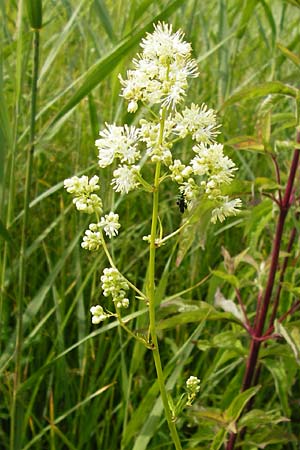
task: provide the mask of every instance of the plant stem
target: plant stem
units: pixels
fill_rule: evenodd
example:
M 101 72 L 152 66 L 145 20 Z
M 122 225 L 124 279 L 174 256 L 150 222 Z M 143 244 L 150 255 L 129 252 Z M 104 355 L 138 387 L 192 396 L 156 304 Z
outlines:
M 246 369 L 241 390 L 242 392 L 251 387 L 256 371 L 259 351 L 262 341 L 254 339 L 262 337 L 271 298 L 278 266 L 279 255 L 285 221 L 287 214 L 292 202 L 293 193 L 293 189 L 296 173 L 298 167 L 300 150 L 295 149 L 294 152 L 289 175 L 284 195 L 280 202 L 280 210 L 272 249 L 271 262 L 268 279 L 260 310 L 257 309 L 258 319 L 254 331 L 254 337 L 251 341 L 248 359 L 246 365 Z M 237 434 L 231 433 L 227 446 L 227 450 L 233 450 L 237 438 Z M 297 129 L 297 143 L 300 143 L 300 131 Z M 258 382 L 258 375 L 255 381 Z M 275 321 L 275 316 L 271 318 Z
M 37 87 L 39 60 L 39 30 L 33 30 L 34 35 L 33 42 L 34 48 L 31 103 L 30 139 L 27 156 L 25 181 L 24 202 L 24 210 L 23 223 L 21 237 L 19 276 L 19 288 L 17 300 L 16 348 L 15 353 L 15 366 L 11 421 L 11 427 L 10 446 L 11 450 L 21 449 L 22 419 L 22 400 L 20 397 L 19 389 L 21 381 L 22 351 L 23 343 L 23 310 L 25 294 L 26 280 L 27 270 L 25 262 L 25 252 L 28 238 L 29 222 L 29 214 L 30 192 L 32 176 L 32 171 L 35 142 L 35 123 L 36 115 Z
M 182 448 L 175 424 L 173 420 L 168 400 L 162 366 L 160 356 L 157 336 L 156 331 L 155 306 L 155 268 L 156 240 L 156 234 L 158 219 L 159 191 L 159 180 L 161 163 L 157 161 L 156 166 L 153 190 L 153 204 L 152 215 L 149 262 L 149 280 L 148 284 L 149 308 L 150 332 L 153 348 L 153 355 L 157 376 L 159 386 L 166 417 L 173 442 L 175 446 L 176 450 L 182 450 Z M 163 108 L 160 124 L 160 133 L 158 141 L 158 146 L 160 146 L 163 140 L 163 133 L 166 114 L 166 110 Z

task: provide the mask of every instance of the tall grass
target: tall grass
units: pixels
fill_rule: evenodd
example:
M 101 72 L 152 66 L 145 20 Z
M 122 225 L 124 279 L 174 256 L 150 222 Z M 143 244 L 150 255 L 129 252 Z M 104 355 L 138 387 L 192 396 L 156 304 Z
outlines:
M 233 298 L 234 288 L 224 273 L 222 245 L 234 256 L 247 248 L 257 264 L 268 264 L 275 220 L 271 202 L 260 195 L 262 191 L 274 192 L 276 185 L 271 159 L 262 154 L 268 121 L 272 121 L 272 145 L 276 145 L 284 179 L 291 157 L 288 142 L 295 139 L 294 89 L 299 78 L 299 9 L 296 1 L 186 0 L 160 1 L 43 1 L 43 26 L 40 31 L 40 68 L 37 83 L 38 94 L 36 112 L 31 111 L 34 62 L 32 33 L 23 1 L 0 3 L 1 23 L 0 92 L 0 188 L 1 202 L 0 241 L 1 269 L 0 440 L 2 449 L 142 449 L 172 448 L 158 393 L 159 389 L 150 356 L 143 347 L 126 336 L 114 320 L 96 329 L 90 325 L 89 307 L 101 297 L 99 276 L 105 266 L 104 254 L 92 257 L 81 250 L 79 244 L 87 222 L 72 215 L 70 201 L 62 190 L 63 180 L 72 175 L 99 171 L 105 192 L 105 209 L 117 209 L 126 227 L 111 249 L 127 277 L 143 289 L 148 250 L 138 237 L 149 234 L 150 207 L 135 194 L 127 198 L 110 194 L 108 176 L 97 167 L 94 140 L 105 122 L 139 121 L 139 117 L 129 117 L 119 93 L 118 73 L 126 71 L 139 41 L 154 21 L 165 20 L 184 30 L 199 62 L 200 80 L 190 88 L 190 101 L 204 102 L 218 109 L 228 153 L 240 168 L 234 191 L 243 196 L 245 208 L 252 211 L 218 227 L 205 229 L 200 222 L 194 243 L 181 239 L 173 246 L 169 242 L 162 250 L 157 269 L 160 279 L 159 290 L 163 305 L 159 310 L 161 349 L 168 389 L 179 396 L 185 379 L 195 373 L 202 379 L 199 405 L 179 418 L 179 427 L 185 448 L 208 448 L 223 424 L 207 421 L 209 415 L 219 418 L 241 388 L 249 342 L 244 331 L 234 320 L 227 322 L 228 316 L 208 312 L 207 305 L 213 305 L 216 288 L 221 287 L 225 296 Z M 255 405 L 263 425 L 256 443 L 274 448 L 296 448 L 299 427 L 299 369 L 286 345 L 262 347 L 261 381 L 264 386 Z M 283 315 L 293 304 L 293 295 L 299 296 L 298 252 L 296 248 L 286 272 L 285 289 L 278 313 Z M 239 276 L 250 318 L 254 315 L 254 266 L 242 263 Z M 170 232 L 181 220 L 174 192 L 164 192 L 164 223 Z M 147 334 L 146 308 L 137 304 L 128 314 L 129 326 L 143 334 Z M 187 304 L 198 305 L 200 300 L 203 308 L 196 321 L 186 314 L 181 323 L 171 314 Z M 282 83 L 273 85 L 269 104 L 265 101 L 268 90 L 248 92 L 246 88 L 274 81 Z M 26 178 L 26 155 L 33 146 L 32 176 Z M 289 218 L 288 225 L 299 235 L 299 223 Z M 273 437 L 266 430 L 272 423 Z M 282 84 L 292 85 L 284 93 Z M 261 280 L 263 284 L 265 275 L 261 265 Z M 14 400 L 18 394 L 22 405 Z M 189 286 L 199 286 L 189 292 Z

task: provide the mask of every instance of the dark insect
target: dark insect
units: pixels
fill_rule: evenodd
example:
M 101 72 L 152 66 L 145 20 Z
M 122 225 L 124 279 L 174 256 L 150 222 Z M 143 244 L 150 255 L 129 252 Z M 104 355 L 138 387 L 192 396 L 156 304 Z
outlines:
M 187 205 L 184 193 L 182 191 L 178 196 L 176 204 L 178 205 L 179 209 L 182 214 L 184 213 L 186 208 L 187 208 Z

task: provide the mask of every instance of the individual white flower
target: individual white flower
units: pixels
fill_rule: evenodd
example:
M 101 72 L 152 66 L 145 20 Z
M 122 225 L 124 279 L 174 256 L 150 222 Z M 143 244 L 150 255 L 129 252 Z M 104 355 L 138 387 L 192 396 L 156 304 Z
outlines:
M 114 124 L 106 124 L 106 129 L 99 132 L 101 138 L 95 141 L 95 144 L 99 150 L 98 158 L 100 167 L 104 168 L 110 165 L 116 157 L 122 161 L 131 164 L 140 159 L 140 153 L 137 148 L 137 146 L 139 135 L 139 131 L 136 127 L 127 125 L 121 126 L 117 126 Z
M 95 305 L 97 306 L 92 306 L 90 309 L 90 311 L 92 315 L 92 323 L 95 324 L 99 324 L 100 322 L 105 320 L 109 315 L 105 313 L 103 309 L 100 305 Z
M 138 180 L 136 175 L 139 169 L 137 166 L 132 166 L 122 165 L 117 168 L 113 173 L 114 178 L 111 183 L 115 192 L 126 193 L 126 194 L 130 191 L 136 188 L 139 184 Z
M 87 250 L 92 251 L 96 251 L 101 247 L 102 243 L 102 237 L 100 224 L 95 224 L 93 223 L 89 225 L 89 229 L 85 231 L 85 235 L 81 244 L 81 247 Z
M 110 214 L 103 216 L 105 217 L 101 217 L 100 224 L 103 228 L 107 236 L 110 238 L 117 235 L 118 231 L 121 226 L 119 223 L 119 215 L 112 212 L 108 213 Z
M 242 202 L 239 198 L 231 200 L 228 199 L 228 195 L 223 198 L 223 204 L 212 211 L 212 215 L 211 220 L 212 223 L 216 223 L 218 221 L 223 222 L 227 217 L 235 215 L 241 211 L 237 208 L 240 208 L 242 206 Z
M 74 195 L 73 202 L 78 210 L 82 212 L 90 214 L 94 213 L 101 214 L 102 212 L 102 200 L 97 194 L 92 193 L 100 189 L 98 176 L 94 176 L 89 180 L 87 176 L 83 175 L 85 176 L 79 177 L 75 176 L 69 179 L 64 180 L 64 186 L 68 192 Z
M 113 268 L 105 268 L 101 277 L 102 287 L 104 296 L 107 297 L 111 295 L 116 306 L 118 308 L 124 307 L 127 308 L 129 304 L 129 300 L 124 296 L 126 296 L 126 292 L 129 288 L 128 284 L 124 278 L 117 269 Z
M 207 105 L 203 104 L 201 106 L 192 103 L 189 109 L 187 106 L 181 113 L 177 112 L 174 119 L 176 125 L 173 131 L 178 134 L 181 138 L 185 138 L 188 134 L 192 134 L 192 139 L 205 144 L 213 143 L 216 137 L 219 133 L 218 129 L 220 125 L 217 125 L 215 113 L 213 109 L 208 109 Z
M 180 102 L 185 94 L 188 77 L 198 77 L 197 64 L 191 57 L 191 45 L 183 40 L 184 36 L 182 31 L 173 32 L 172 25 L 168 25 L 164 23 L 158 23 L 154 28 L 154 32 L 146 35 L 141 44 L 143 50 L 133 62 L 135 69 L 127 71 L 127 81 L 119 76 L 123 89 L 121 95 L 129 102 L 128 111 L 135 112 L 139 101 L 155 104 L 160 103 L 163 107 L 173 108 Z

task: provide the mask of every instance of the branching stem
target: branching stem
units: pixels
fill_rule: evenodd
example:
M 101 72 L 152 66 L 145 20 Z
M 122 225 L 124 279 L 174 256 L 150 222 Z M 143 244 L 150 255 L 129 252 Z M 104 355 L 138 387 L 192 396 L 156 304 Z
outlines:
M 286 217 L 293 200 L 293 190 L 296 173 L 298 167 L 300 151 L 296 148 L 294 152 L 284 196 L 279 199 L 279 213 L 272 249 L 270 270 L 265 291 L 262 299 L 261 308 L 257 303 L 257 319 L 254 328 L 254 334 L 251 340 L 249 353 L 241 391 L 244 391 L 251 387 L 254 381 L 254 377 L 258 379 L 255 375 L 257 366 L 260 346 L 264 339 L 263 333 L 269 307 L 274 286 L 275 278 L 278 267 L 279 256 Z M 234 450 L 237 434 L 231 433 L 227 445 L 227 450 Z M 273 309 L 272 320 L 274 322 L 277 309 L 276 300 Z M 300 143 L 300 131 L 297 129 L 297 143 Z M 270 322 L 268 332 L 272 332 L 273 323 Z M 285 270 L 282 269 L 284 274 Z

